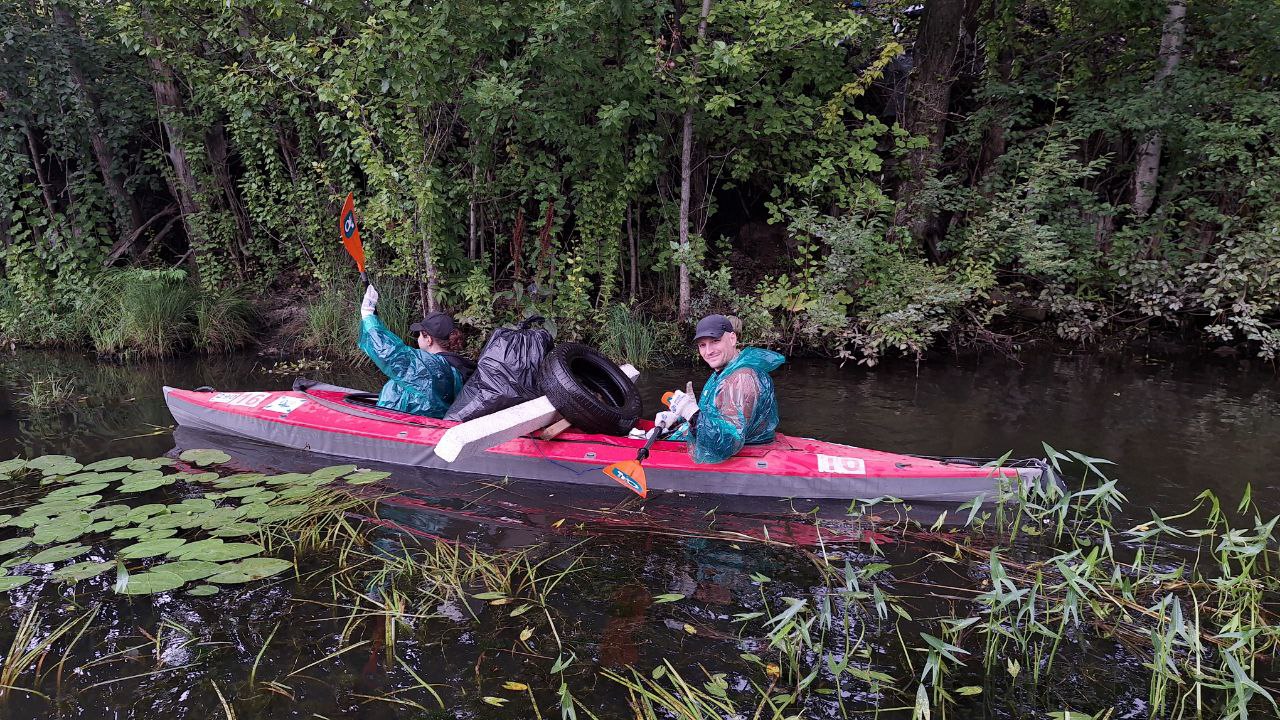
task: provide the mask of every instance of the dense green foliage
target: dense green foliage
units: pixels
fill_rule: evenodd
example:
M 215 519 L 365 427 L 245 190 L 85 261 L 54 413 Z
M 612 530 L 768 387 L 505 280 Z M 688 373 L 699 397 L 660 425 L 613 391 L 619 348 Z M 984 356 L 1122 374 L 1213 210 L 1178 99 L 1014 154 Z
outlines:
M 1277 152 L 1280 6 L 1273 2 L 930 0 L 922 16 L 901 3 L 844 5 L 803 0 L 715 0 L 703 42 L 696 40 L 700 6 L 659 2 L 437 3 L 265 0 L 132 3 L 30 0 L 0 8 L 0 205 L 0 334 L 19 341 L 76 343 L 102 303 L 96 289 L 139 284 L 115 277 L 123 268 L 180 269 L 190 291 L 169 293 L 179 338 L 146 345 L 157 355 L 187 346 L 223 349 L 245 341 L 244 331 L 209 336 L 221 316 L 247 317 L 242 301 L 311 303 L 310 326 L 338 327 L 351 268 L 337 240 L 336 214 L 347 191 L 354 191 L 374 280 L 404 279 L 417 305 L 452 309 L 477 335 L 534 310 L 555 320 L 561 337 L 604 342 L 620 305 L 667 321 L 676 318 L 677 265 L 692 269 L 694 314 L 713 309 L 737 313 L 754 341 L 874 363 L 887 352 L 921 353 L 943 335 L 1007 343 L 1030 317 L 1067 340 L 1086 343 L 1131 332 L 1168 331 L 1274 358 L 1280 350 L 1280 156 Z M 680 247 L 681 119 L 693 107 L 690 245 Z M 140 316 L 132 329 L 98 328 L 93 342 L 114 351 L 141 340 Z M 926 117 L 940 97 L 945 123 L 930 127 Z M 659 337 L 624 341 L 661 348 Z

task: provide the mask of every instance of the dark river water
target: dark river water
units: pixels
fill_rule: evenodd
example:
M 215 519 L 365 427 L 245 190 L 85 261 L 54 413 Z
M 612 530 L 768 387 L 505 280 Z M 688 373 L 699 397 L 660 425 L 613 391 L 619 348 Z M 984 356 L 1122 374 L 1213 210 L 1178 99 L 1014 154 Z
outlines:
M 69 586 L 36 583 L 0 596 L 0 674 L 19 645 L 15 629 L 30 613 L 46 636 L 65 620 L 91 610 L 95 618 L 59 664 L 38 658 L 13 682 L 40 693 L 0 690 L 0 717 L 90 718 L 468 718 L 671 717 L 669 710 L 647 710 L 634 685 L 673 687 L 670 673 L 680 672 L 713 708 L 720 691 L 738 699 L 737 710 L 684 714 L 684 718 L 911 717 L 925 649 L 910 633 L 937 618 L 962 617 L 985 581 L 986 561 L 963 559 L 951 544 L 849 542 L 832 561 L 866 569 L 895 611 L 836 607 L 838 632 L 822 632 L 829 654 L 812 649 L 809 626 L 790 633 L 791 651 L 769 644 L 781 625 L 748 631 L 746 617 L 780 611 L 798 598 L 823 608 L 832 581 L 814 569 L 830 549 L 815 541 L 809 517 L 788 514 L 784 504 L 737 515 L 720 512 L 717 498 L 668 497 L 637 514 L 620 487 L 584 499 L 564 488 L 505 485 L 500 478 L 470 478 L 457 486 L 436 475 L 415 481 L 383 504 L 377 520 L 396 530 L 373 543 L 393 554 L 405 534 L 449 546 L 495 552 L 524 547 L 545 560 L 532 574 L 566 573 L 541 607 L 486 606 L 491 596 L 459 605 L 413 600 L 418 581 L 401 582 L 400 622 L 354 608 L 381 605 L 387 581 L 361 576 L 351 587 L 290 581 L 198 598 L 175 593 L 127 599 L 112 596 L 110 576 Z M 1248 486 L 1263 513 L 1280 513 L 1280 399 L 1274 374 L 1224 365 L 1039 355 L 1019 363 L 962 361 L 866 369 L 813 361 L 792 361 L 774 373 L 784 432 L 870 448 L 927 455 L 1043 457 L 1042 443 L 1112 461 L 1107 471 L 1129 500 L 1116 526 L 1186 509 L 1208 488 L 1233 509 Z M 334 366 L 286 367 L 249 355 L 126 365 L 99 364 L 80 354 L 19 352 L 0 355 L 0 458 L 66 453 L 85 463 L 114 456 L 156 457 L 174 453 L 175 436 L 161 386 L 262 390 L 288 387 L 296 375 L 375 391 L 382 381 L 372 369 Z M 949 671 L 948 686 L 963 687 L 949 717 L 1041 717 L 1068 710 L 1115 711 L 1114 717 L 1148 717 L 1147 661 L 1118 642 L 1071 637 L 1047 679 L 1002 656 L 985 675 L 979 661 Z M 342 461 L 228 442 L 235 469 L 267 472 L 305 471 Z M 639 384 L 649 413 L 662 392 L 706 379 L 705 367 L 644 371 Z M 776 696 L 811 667 L 819 680 L 802 707 L 770 711 L 754 696 Z M 55 379 L 74 392 L 70 402 L 34 410 L 24 402 L 34 383 Z M 0 512 L 16 513 L 22 488 L 0 485 Z M 837 683 L 828 664 L 839 658 L 866 669 Z M 218 443 L 178 436 L 183 448 Z M 110 561 L 116 551 L 107 546 L 96 559 Z
M 1121 488 L 1136 507 L 1168 512 L 1188 505 L 1202 490 L 1211 489 L 1232 506 L 1249 483 L 1260 506 L 1280 513 L 1280 397 L 1275 376 L 1267 371 L 1244 372 L 1232 365 L 1180 364 L 1138 360 L 1108 361 L 1091 356 L 1044 356 L 1026 358 L 1022 364 L 1005 361 L 900 365 L 870 370 L 815 361 L 792 361 L 774 373 L 784 433 L 891 451 L 930 455 L 997 457 L 1010 450 L 1014 457 L 1043 457 L 1042 443 L 1111 460 Z M 83 355 L 21 353 L 5 355 L 0 396 L 0 455 L 63 453 L 87 460 L 123 454 L 156 455 L 172 449 L 171 424 L 159 388 L 209 385 L 221 390 L 287 388 L 296 372 L 268 373 L 275 363 L 247 355 L 122 366 L 98 364 Z M 18 401 L 31 378 L 53 373 L 72 380 L 83 400 L 52 411 L 27 411 Z M 706 379 L 704 368 L 667 368 L 643 372 L 639 383 L 647 412 L 654 412 L 661 392 Z M 376 391 L 380 383 L 376 370 L 329 367 L 303 371 L 315 379 Z

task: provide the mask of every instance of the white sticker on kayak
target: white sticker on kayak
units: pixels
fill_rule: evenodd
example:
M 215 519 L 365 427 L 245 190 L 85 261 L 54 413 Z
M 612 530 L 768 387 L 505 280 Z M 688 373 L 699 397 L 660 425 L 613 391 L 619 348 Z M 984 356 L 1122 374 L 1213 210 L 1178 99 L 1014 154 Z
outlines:
M 210 402 L 217 403 L 224 403 L 230 405 L 253 407 L 257 407 L 261 402 L 272 394 L 268 392 L 245 392 L 241 393 L 217 393 L 211 398 Z
M 859 475 L 866 475 L 864 460 L 860 458 L 833 456 L 817 454 L 819 472 L 836 474 Z
M 286 415 L 306 403 L 306 399 L 282 395 L 274 400 L 262 409 L 272 412 L 277 412 Z

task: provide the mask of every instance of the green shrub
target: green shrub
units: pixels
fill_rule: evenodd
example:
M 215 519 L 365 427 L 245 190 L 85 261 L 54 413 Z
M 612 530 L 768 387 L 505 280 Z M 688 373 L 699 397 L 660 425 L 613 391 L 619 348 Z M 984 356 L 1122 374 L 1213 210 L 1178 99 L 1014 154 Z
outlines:
M 306 307 L 306 336 L 298 345 L 323 356 L 355 362 L 361 361 L 366 357 L 358 346 L 360 327 L 360 305 L 365 287 L 348 285 L 323 289 Z M 421 303 L 416 283 L 402 278 L 379 278 L 375 286 L 379 292 L 378 316 L 389 330 L 407 337 L 409 325 L 422 318 Z

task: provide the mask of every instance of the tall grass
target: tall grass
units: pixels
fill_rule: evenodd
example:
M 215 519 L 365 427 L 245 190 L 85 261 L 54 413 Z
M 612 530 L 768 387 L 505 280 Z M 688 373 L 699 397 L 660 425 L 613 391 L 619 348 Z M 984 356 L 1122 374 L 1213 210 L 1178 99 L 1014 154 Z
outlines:
M 69 377 L 52 373 L 44 374 L 31 374 L 27 376 L 28 388 L 26 392 L 20 395 L 22 404 L 33 410 L 44 410 L 64 405 L 74 401 L 77 396 L 77 390 L 76 383 Z
M 193 348 L 209 352 L 225 352 L 246 345 L 251 339 L 256 310 L 246 290 L 239 288 L 220 290 L 204 290 L 188 282 L 185 272 L 129 269 L 105 272 L 93 292 L 93 302 L 87 303 L 79 317 L 99 353 L 130 357 L 169 357 L 184 349 Z
M 629 363 L 639 368 L 647 367 L 658 353 L 661 343 L 661 333 L 657 324 L 644 317 L 636 307 L 618 304 L 610 307 L 596 339 L 600 350 L 615 361 Z
M 342 285 L 321 290 L 307 306 L 304 338 L 299 342 L 300 346 L 324 356 L 359 362 L 364 356 L 357 346 L 360 329 L 360 304 L 365 288 L 361 285 Z M 377 313 L 384 325 L 393 332 L 407 336 L 409 325 L 422 317 L 416 282 L 399 278 L 380 278 L 376 285 L 380 295 Z

